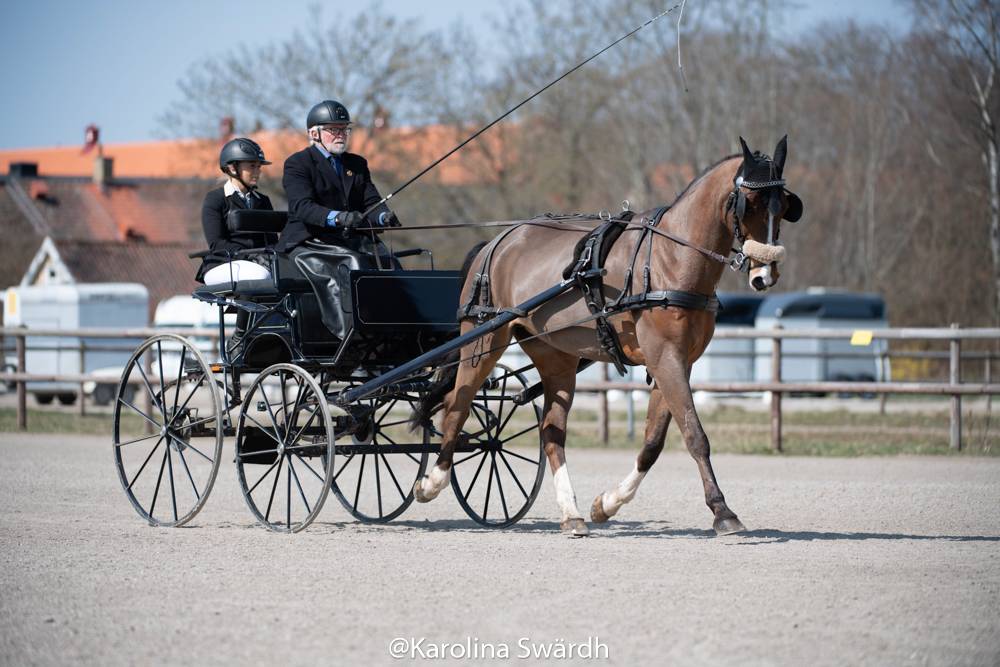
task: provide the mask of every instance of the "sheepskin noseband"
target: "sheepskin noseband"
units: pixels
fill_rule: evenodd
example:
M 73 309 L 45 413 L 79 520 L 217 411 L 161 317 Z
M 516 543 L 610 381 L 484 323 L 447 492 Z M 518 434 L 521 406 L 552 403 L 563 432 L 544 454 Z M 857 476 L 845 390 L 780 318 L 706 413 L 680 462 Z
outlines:
M 748 257 L 763 264 L 780 263 L 784 261 L 786 257 L 786 251 L 784 246 L 780 245 L 771 245 L 760 243 L 751 239 L 747 239 L 743 244 L 742 251 Z

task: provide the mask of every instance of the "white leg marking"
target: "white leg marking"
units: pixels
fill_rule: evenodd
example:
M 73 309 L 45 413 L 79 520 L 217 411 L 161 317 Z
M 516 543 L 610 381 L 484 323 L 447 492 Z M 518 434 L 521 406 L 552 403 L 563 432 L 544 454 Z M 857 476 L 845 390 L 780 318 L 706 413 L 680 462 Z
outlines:
M 444 488 L 448 485 L 450 476 L 450 468 L 442 470 L 439 466 L 435 465 L 427 476 L 426 474 L 421 481 L 421 488 L 424 497 L 428 500 L 436 498 Z
M 639 486 L 646 474 L 645 472 L 640 472 L 636 466 L 630 474 L 614 489 L 608 492 L 602 493 L 602 507 L 605 514 L 609 517 L 614 516 L 624 504 L 629 502 L 634 498 Z
M 583 519 L 582 515 L 577 507 L 576 498 L 570 482 L 567 467 L 564 463 L 554 474 L 554 482 L 556 493 L 557 502 L 562 512 L 562 520 L 572 519 L 576 518 Z

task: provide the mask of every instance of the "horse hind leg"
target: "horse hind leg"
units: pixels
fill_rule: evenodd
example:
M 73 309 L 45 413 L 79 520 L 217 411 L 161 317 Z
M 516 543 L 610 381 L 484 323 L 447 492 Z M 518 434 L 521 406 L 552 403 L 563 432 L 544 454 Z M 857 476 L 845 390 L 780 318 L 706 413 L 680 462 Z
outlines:
M 574 537 L 589 536 L 590 531 L 577 505 L 576 497 L 570 479 L 565 454 L 568 415 L 572 404 L 579 358 L 560 351 L 537 339 L 522 343 L 522 348 L 536 366 L 544 388 L 544 403 L 541 427 L 541 434 L 545 453 L 549 463 L 561 516 L 560 527 L 564 534 Z
M 421 503 L 432 501 L 449 484 L 454 452 L 461 435 L 461 431 L 470 413 L 470 406 L 477 392 L 491 372 L 502 355 L 511 336 L 510 327 L 505 326 L 461 348 L 461 355 L 454 387 L 444 399 L 442 414 L 442 445 L 436 462 L 431 471 L 416 481 L 413 488 L 414 498 Z
M 650 395 L 643 448 L 639 452 L 633 470 L 615 487 L 598 495 L 591 505 L 590 518 L 595 523 L 604 523 L 617 514 L 621 507 L 633 499 L 647 472 L 656 461 L 664 446 L 665 438 L 671 417 L 661 392 L 655 386 Z

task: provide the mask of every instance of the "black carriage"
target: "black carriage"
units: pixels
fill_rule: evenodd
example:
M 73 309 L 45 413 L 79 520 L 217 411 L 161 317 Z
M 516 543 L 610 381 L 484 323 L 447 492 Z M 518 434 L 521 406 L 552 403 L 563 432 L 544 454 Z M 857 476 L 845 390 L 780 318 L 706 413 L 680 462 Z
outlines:
M 204 506 L 223 460 L 225 437 L 235 437 L 232 456 L 244 498 L 257 520 L 274 531 L 297 532 L 313 522 L 331 491 L 351 515 L 364 522 L 386 522 L 400 515 L 413 502 L 413 483 L 424 475 L 430 454 L 439 451 L 439 435 L 429 419 L 416 424 L 410 414 L 434 386 L 435 374 L 447 352 L 459 346 L 457 312 L 461 280 L 456 271 L 403 269 L 398 259 L 428 253 L 420 249 L 391 253 L 374 239 L 364 252 L 344 252 L 330 261 L 329 289 L 339 293 L 336 301 L 322 300 L 300 264 L 270 248 L 242 252 L 268 264 L 272 279 L 234 282 L 199 288 L 192 297 L 219 310 L 218 362 L 207 362 L 205 341 L 165 333 L 151 337 L 138 347 L 124 370 L 114 409 L 114 454 L 120 481 L 137 512 L 152 525 L 178 526 L 189 522 Z M 545 472 L 533 389 L 526 386 L 527 367 L 516 369 L 500 366 L 479 392 L 456 457 L 451 480 L 458 502 L 471 518 L 484 526 L 505 527 L 521 519 L 534 501 Z M 285 212 L 235 211 L 229 222 L 233 234 L 271 232 L 284 228 Z M 226 313 L 246 312 L 241 339 L 226 339 Z M 340 249 L 319 249 L 336 255 Z

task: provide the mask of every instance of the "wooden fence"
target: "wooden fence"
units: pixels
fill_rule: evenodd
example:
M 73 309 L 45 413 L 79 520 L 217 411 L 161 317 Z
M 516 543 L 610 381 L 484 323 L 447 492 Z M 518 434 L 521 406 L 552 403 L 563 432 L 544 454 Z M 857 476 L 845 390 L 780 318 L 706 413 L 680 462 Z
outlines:
M 990 363 L 994 357 L 992 353 L 962 354 L 962 342 L 976 340 L 1000 342 L 1000 328 L 963 329 L 953 324 L 951 328 L 904 328 L 863 331 L 861 338 L 869 344 L 872 340 L 935 341 L 948 342 L 949 378 L 947 382 L 870 382 L 848 381 L 789 382 L 781 380 L 782 341 L 792 339 L 857 339 L 859 332 L 848 329 L 791 329 L 721 328 L 716 331 L 714 339 L 771 339 L 771 379 L 767 381 L 727 382 L 697 382 L 692 384 L 692 390 L 719 393 L 767 392 L 770 396 L 771 440 L 773 450 L 782 451 L 782 396 L 793 393 L 836 393 L 920 395 L 950 396 L 950 444 L 953 449 L 961 449 L 962 414 L 961 403 L 964 396 L 1000 395 L 1000 384 L 991 382 Z M 17 399 L 17 427 L 22 430 L 27 429 L 26 382 L 60 382 L 78 384 L 79 410 L 84 411 L 84 383 L 91 381 L 107 382 L 108 378 L 85 374 L 33 374 L 26 371 L 27 337 L 43 337 L 105 339 L 136 339 L 167 332 L 207 338 L 215 342 L 219 333 L 217 328 L 183 329 L 154 329 L 150 328 L 121 330 L 95 329 L 65 330 L 0 327 L 0 339 L 15 339 L 16 371 L 0 373 L 0 382 L 16 383 Z M 607 379 L 607 365 L 602 368 L 602 382 L 580 382 L 578 391 L 598 393 L 599 431 L 603 442 L 608 442 L 609 418 L 607 391 L 649 391 L 649 386 L 641 382 L 612 382 Z M 970 383 L 962 381 L 962 360 L 984 359 L 985 369 L 983 382 Z M 80 350 L 81 360 L 86 349 L 79 345 L 72 348 Z M 913 352 L 897 356 L 913 356 Z

